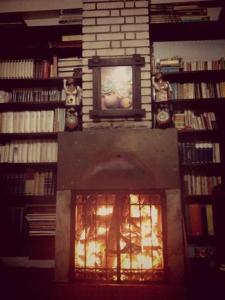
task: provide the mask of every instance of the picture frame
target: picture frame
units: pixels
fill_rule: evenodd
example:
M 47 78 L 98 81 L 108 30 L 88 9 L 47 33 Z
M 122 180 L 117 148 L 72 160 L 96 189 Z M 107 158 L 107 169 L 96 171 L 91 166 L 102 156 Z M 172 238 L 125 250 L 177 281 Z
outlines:
M 141 68 L 145 63 L 144 57 L 136 54 L 131 57 L 117 58 L 101 58 L 96 56 L 88 60 L 88 67 L 93 70 L 93 110 L 90 111 L 90 116 L 92 119 L 107 118 L 116 118 L 127 117 L 142 118 L 145 114 L 145 110 L 141 108 Z

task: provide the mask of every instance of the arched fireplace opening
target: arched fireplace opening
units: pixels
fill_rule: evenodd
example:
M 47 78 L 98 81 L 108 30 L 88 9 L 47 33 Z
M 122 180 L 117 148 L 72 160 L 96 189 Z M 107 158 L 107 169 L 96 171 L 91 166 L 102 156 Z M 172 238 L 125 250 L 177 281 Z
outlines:
M 95 193 L 79 194 L 75 195 L 74 206 L 74 279 L 77 281 L 127 283 L 136 282 L 155 282 L 165 280 L 165 275 L 166 265 L 164 241 L 165 237 L 163 225 L 163 220 L 165 212 L 163 197 L 162 193 L 151 192 L 147 193 L 106 193 Z

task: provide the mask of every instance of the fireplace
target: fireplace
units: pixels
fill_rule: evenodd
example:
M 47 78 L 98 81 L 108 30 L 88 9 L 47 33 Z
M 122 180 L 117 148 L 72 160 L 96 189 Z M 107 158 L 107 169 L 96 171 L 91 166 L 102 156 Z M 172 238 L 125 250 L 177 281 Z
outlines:
M 158 130 L 140 129 L 136 130 L 128 129 L 99 129 L 80 132 L 59 134 L 59 147 L 57 189 L 55 263 L 55 281 L 60 282 L 74 282 L 79 297 L 87 297 L 86 293 L 91 288 L 93 293 L 95 284 L 109 284 L 107 288 L 115 284 L 123 288 L 128 284 L 136 289 L 144 284 L 156 288 L 160 283 L 160 293 L 164 290 L 164 296 L 171 294 L 171 288 L 184 286 L 184 253 L 178 158 L 177 133 L 175 129 Z M 85 283 L 85 288 L 79 293 L 80 285 Z
M 91 194 L 78 194 L 75 198 L 75 249 L 74 253 L 75 269 L 75 280 L 83 281 L 114 282 L 143 282 L 162 281 L 165 277 L 164 239 L 163 222 L 162 223 L 163 215 L 162 196 L 158 193 L 150 193 L 146 194 L 140 193 L 136 194 L 132 193 L 128 194 L 124 193 L 93 193 Z

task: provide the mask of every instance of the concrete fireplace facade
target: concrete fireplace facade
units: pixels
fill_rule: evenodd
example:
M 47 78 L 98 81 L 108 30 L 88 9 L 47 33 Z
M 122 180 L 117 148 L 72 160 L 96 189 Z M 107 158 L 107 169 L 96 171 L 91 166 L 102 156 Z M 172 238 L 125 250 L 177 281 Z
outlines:
M 94 191 L 106 192 L 113 191 L 125 191 L 129 192 L 142 191 L 164 191 L 165 195 L 166 219 L 165 218 L 166 237 L 165 241 L 166 253 L 166 280 L 161 288 L 170 287 L 181 287 L 184 283 L 184 251 L 182 225 L 182 218 L 179 181 L 179 172 L 177 142 L 177 135 L 176 130 L 172 129 L 164 130 L 138 129 L 140 130 L 121 129 L 115 130 L 97 129 L 99 130 L 89 130 L 85 132 L 64 133 L 59 136 L 59 166 L 57 192 L 57 215 L 56 238 L 55 267 L 55 280 L 58 282 L 67 282 L 71 280 L 71 275 L 74 271 L 74 225 L 73 220 L 74 194 L 78 193 Z

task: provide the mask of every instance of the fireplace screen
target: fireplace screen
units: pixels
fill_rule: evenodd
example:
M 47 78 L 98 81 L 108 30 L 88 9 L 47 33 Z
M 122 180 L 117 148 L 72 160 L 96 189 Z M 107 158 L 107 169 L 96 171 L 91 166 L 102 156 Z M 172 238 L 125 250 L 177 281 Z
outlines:
M 162 280 L 164 276 L 163 234 L 162 227 L 162 211 L 161 196 L 158 194 L 128 194 L 124 195 L 112 194 L 91 194 L 87 195 L 77 195 L 75 203 L 75 278 L 78 280 L 92 280 L 124 282 L 129 281 L 134 281 L 138 282 Z

